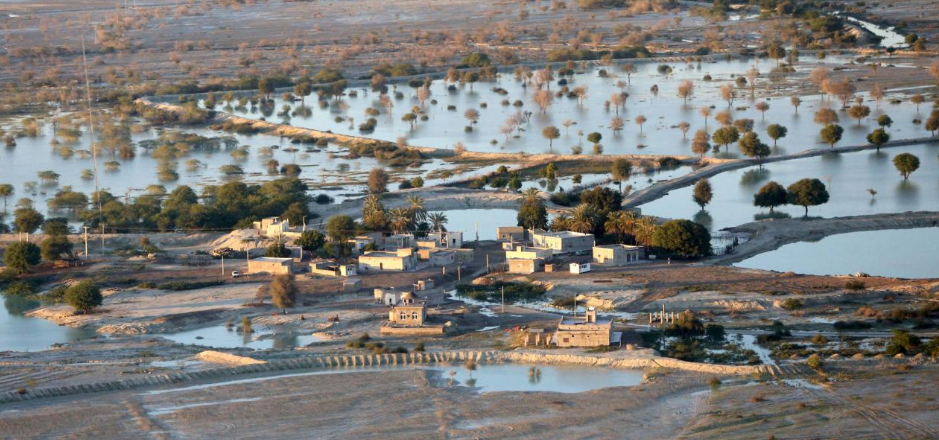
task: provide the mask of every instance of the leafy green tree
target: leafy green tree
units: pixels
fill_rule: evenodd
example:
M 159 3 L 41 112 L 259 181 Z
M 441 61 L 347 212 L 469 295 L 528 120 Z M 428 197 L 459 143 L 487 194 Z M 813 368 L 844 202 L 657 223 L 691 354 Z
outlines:
M 285 242 L 279 240 L 274 243 L 270 244 L 265 250 L 264 257 L 281 258 L 289 258 L 292 254 L 290 250 L 286 248 Z
M 468 67 L 482 67 L 489 66 L 491 62 L 488 56 L 485 53 L 475 52 L 464 57 L 461 62 L 464 65 Z
M 293 225 L 302 225 L 305 221 L 305 219 L 312 216 L 306 203 L 296 202 L 289 205 L 285 211 L 280 216 L 288 221 Z
M 517 216 L 517 225 L 522 226 L 527 229 L 543 229 L 547 228 L 547 211 L 545 203 L 539 196 L 537 189 L 532 188 L 525 192 L 525 196 L 522 201 Z
M 6 267 L 15 272 L 21 274 L 27 272 L 30 266 L 38 265 L 41 261 L 41 251 L 39 247 L 32 243 L 28 242 L 16 242 L 7 246 L 3 256 L 3 260 Z
M 772 124 L 767 127 L 767 133 L 770 138 L 774 140 L 774 147 L 776 146 L 779 139 L 786 137 L 788 130 L 787 128 L 781 125 L 777 124 Z
M 27 233 L 31 234 L 38 230 L 45 220 L 43 215 L 33 208 L 24 208 L 15 209 L 14 214 L 14 227 L 16 232 L 21 233 Z
M 558 128 L 553 126 L 548 126 L 543 129 L 542 133 L 543 137 L 549 140 L 549 148 L 553 148 L 553 140 L 560 138 L 560 132 Z
M 695 203 L 699 205 L 702 210 L 712 200 L 713 196 L 712 186 L 707 179 L 701 179 L 695 184 L 693 192 L 693 199 Z
M 910 174 L 917 170 L 920 165 L 920 161 L 917 156 L 909 153 L 901 153 L 894 157 L 893 162 L 896 168 L 904 178 L 904 180 L 908 180 Z
M 773 212 L 775 207 L 785 205 L 788 199 L 788 194 L 786 189 L 781 185 L 773 181 L 770 181 L 758 190 L 758 191 L 754 196 L 754 205 L 760 207 L 768 207 L 771 213 Z
M 907 330 L 903 329 L 894 329 L 893 334 L 887 345 L 886 354 L 893 356 L 898 354 L 911 355 L 919 352 L 922 342 L 919 337 Z
M 587 140 L 595 145 L 599 145 L 599 144 L 602 139 L 602 134 L 601 134 L 597 132 L 592 132 L 587 135 Z
M 103 297 L 98 287 L 91 280 L 84 280 L 69 287 L 66 291 L 64 298 L 66 303 L 77 311 L 82 313 L 86 313 L 101 305 L 103 301 Z
M 878 128 L 872 132 L 867 135 L 867 141 L 872 144 L 876 146 L 876 150 L 879 154 L 880 147 L 890 141 L 890 135 L 882 128 Z
M 295 244 L 301 247 L 304 251 L 311 252 L 315 252 L 323 247 L 326 240 L 321 232 L 314 230 L 308 230 L 301 233 L 300 237 L 295 240 Z
M 805 215 L 807 216 L 809 206 L 817 206 L 828 202 L 829 198 L 829 194 L 824 184 L 819 179 L 809 178 L 798 180 L 787 188 L 788 200 L 788 204 L 803 206 L 805 210 Z
M 354 220 L 350 217 L 345 215 L 336 215 L 328 219 L 325 225 L 325 230 L 328 236 L 337 247 L 338 251 L 338 255 L 341 260 L 346 253 L 346 248 L 345 243 L 355 235 L 356 227 Z
M 879 126 L 884 129 L 891 127 L 893 123 L 893 121 L 891 117 L 885 114 L 883 114 L 878 117 L 876 121 Z
M 729 144 L 737 142 L 740 138 L 740 132 L 736 127 L 730 126 L 724 126 L 714 131 L 714 132 L 711 136 L 712 141 L 726 148 Z
M 820 132 L 820 136 L 823 141 L 833 147 L 835 143 L 839 142 L 841 140 L 844 130 L 840 125 L 834 124 L 829 124 L 823 128 Z
M 263 78 L 258 81 L 258 88 L 259 92 L 267 98 L 270 94 L 274 92 L 275 88 L 274 84 L 269 78 Z
M 46 235 L 53 236 L 60 236 L 69 234 L 70 230 L 67 219 L 59 217 L 57 218 L 50 218 L 45 220 L 42 226 L 43 231 Z
M 662 249 L 666 254 L 680 258 L 696 258 L 710 255 L 712 251 L 710 240 L 710 234 L 704 226 L 688 220 L 671 220 L 655 229 L 652 239 L 653 246 Z
M 627 180 L 630 178 L 632 171 L 632 163 L 626 159 L 615 159 L 612 165 L 611 173 L 613 180 L 619 184 L 620 191 L 622 191 L 622 182 Z
M 769 155 L 771 151 L 769 147 L 759 139 L 758 135 L 754 131 L 749 131 L 742 136 L 738 144 L 742 152 L 747 156 L 752 158 L 756 157 L 762 166 L 762 160 Z
M 66 235 L 56 235 L 45 238 L 40 245 L 42 259 L 49 261 L 53 261 L 61 259 L 64 256 L 69 259 L 72 255 L 73 249 L 73 245 Z
M 6 212 L 7 206 L 7 200 L 10 195 L 14 194 L 15 190 L 15 186 L 8 184 L 0 184 L 0 197 L 2 197 L 4 201 L 4 212 Z
M 369 192 L 373 194 L 381 194 L 387 192 L 387 185 L 389 178 L 385 170 L 379 167 L 377 167 L 372 169 L 368 177 L 368 184 Z

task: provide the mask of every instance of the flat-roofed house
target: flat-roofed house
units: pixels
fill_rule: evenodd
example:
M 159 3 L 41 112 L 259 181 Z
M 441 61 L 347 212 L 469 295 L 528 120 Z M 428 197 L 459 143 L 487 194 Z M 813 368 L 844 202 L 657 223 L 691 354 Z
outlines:
M 583 317 L 572 317 L 566 316 L 561 318 L 555 335 L 557 347 L 594 347 L 607 346 L 619 342 L 621 338 L 621 333 L 613 331 L 613 319 L 598 317 L 596 310 L 591 306 Z
M 544 267 L 544 260 L 540 258 L 534 259 L 511 259 L 507 260 L 508 270 L 510 273 L 529 274 L 541 271 Z
M 281 275 L 293 273 L 293 258 L 258 257 L 248 261 L 248 273 L 268 273 L 274 275 Z
M 411 248 L 415 246 L 415 238 L 413 234 L 395 234 L 384 237 L 383 245 L 385 249 L 392 250 L 396 249 Z
M 445 248 L 461 248 L 463 243 L 463 231 L 441 231 L 439 232 L 432 232 L 427 234 L 426 239 L 436 241 L 439 245 L 436 247 Z
M 497 241 L 520 242 L 527 240 L 527 232 L 524 227 L 518 226 L 509 226 L 505 227 L 497 227 Z
M 553 255 L 553 250 L 549 248 L 528 247 L 522 246 L 516 246 L 514 249 L 506 251 L 506 259 L 537 259 L 550 260 Z
M 570 231 L 562 231 L 552 232 L 537 230 L 532 235 L 532 243 L 534 247 L 551 248 L 554 254 L 574 253 L 587 251 L 588 252 L 594 247 L 595 243 L 593 234 L 587 234 Z
M 373 251 L 367 252 L 358 257 L 358 271 L 406 271 L 415 267 L 416 261 L 414 252 L 409 248 L 392 251 Z
M 608 266 L 622 266 L 638 262 L 642 255 L 644 247 L 619 244 L 594 246 L 592 252 L 593 262 L 597 264 Z

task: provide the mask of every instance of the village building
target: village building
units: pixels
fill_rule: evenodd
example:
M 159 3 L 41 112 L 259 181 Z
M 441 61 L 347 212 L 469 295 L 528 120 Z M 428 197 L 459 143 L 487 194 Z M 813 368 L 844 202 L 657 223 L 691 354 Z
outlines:
M 431 278 L 423 280 L 418 280 L 413 286 L 415 291 L 423 291 L 433 289 L 435 286 L 435 281 Z
M 554 254 L 565 254 L 583 252 L 588 252 L 595 246 L 594 236 L 591 234 L 587 234 L 570 231 L 564 231 L 550 232 L 537 230 L 532 233 L 532 243 L 534 247 L 548 248 L 552 249 Z
M 408 248 L 392 251 L 372 251 L 366 252 L 358 257 L 358 270 L 363 272 L 372 271 L 406 271 L 414 268 L 416 264 L 416 259 L 413 250 Z
M 342 281 L 342 292 L 356 292 L 362 289 L 362 280 L 359 278 L 348 278 Z
M 289 220 L 283 219 L 279 217 L 268 217 L 258 221 L 253 222 L 253 226 L 257 231 L 258 235 L 264 237 L 274 237 L 284 235 L 290 231 L 290 227 Z
M 509 273 L 525 274 L 529 274 L 541 271 L 544 269 L 545 262 L 544 259 L 538 258 L 533 259 L 511 259 L 507 260 L 507 269 Z
M 506 227 L 497 227 L 497 241 L 518 242 L 522 242 L 527 240 L 527 236 L 528 234 L 525 228 L 520 226 L 510 226 Z
M 555 336 L 555 342 L 558 347 L 600 347 L 619 343 L 623 333 L 613 331 L 613 318 L 599 318 L 595 308 L 590 307 L 584 317 L 561 317 Z
M 542 259 L 546 261 L 551 259 L 553 255 L 553 250 L 548 248 L 529 247 L 521 246 L 515 246 L 514 249 L 506 250 L 506 260 L 515 259 Z
M 257 257 L 248 261 L 248 273 L 267 273 L 273 275 L 277 275 L 292 274 L 294 259 L 292 258 Z
M 591 271 L 591 262 L 585 262 L 581 263 L 573 262 L 569 266 L 570 273 L 575 274 L 581 274 L 586 273 Z
M 459 231 L 442 231 L 436 232 L 428 233 L 425 240 L 437 242 L 437 247 L 450 249 L 461 248 L 463 244 L 463 232 Z
M 348 264 L 339 264 L 335 261 L 331 260 L 324 261 L 310 262 L 310 268 L 312 275 L 317 275 L 335 277 L 348 277 L 357 275 L 357 270 L 356 265 Z
M 384 237 L 383 247 L 388 250 L 392 250 L 408 248 L 409 249 L 415 247 L 415 239 L 413 234 L 395 234 Z
M 375 302 L 388 306 L 392 306 L 398 303 L 401 297 L 404 292 L 391 287 L 387 288 L 375 288 L 373 292 Z
M 414 293 L 406 292 L 400 296 L 398 302 L 394 304 L 389 312 L 389 322 L 400 325 L 418 327 L 424 325 L 427 318 L 427 307 L 425 302 L 420 300 Z
M 436 267 L 440 267 L 453 264 L 457 261 L 455 252 L 441 249 L 418 249 L 418 259 L 422 261 L 427 261 Z
M 638 262 L 643 253 L 643 247 L 618 244 L 609 245 L 594 246 L 592 252 L 593 262 L 597 264 L 609 266 L 622 266 Z
M 363 253 L 366 247 L 375 243 L 375 238 L 367 235 L 360 235 L 347 240 L 347 242 L 352 248 L 352 252 L 357 255 Z

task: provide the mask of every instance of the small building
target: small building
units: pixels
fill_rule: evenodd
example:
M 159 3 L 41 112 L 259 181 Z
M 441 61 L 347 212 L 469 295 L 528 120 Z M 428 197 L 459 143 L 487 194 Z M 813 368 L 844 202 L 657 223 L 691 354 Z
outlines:
M 436 241 L 427 239 L 421 240 L 420 239 L 415 241 L 416 246 L 419 250 L 428 249 L 438 249 L 440 244 Z
M 415 241 L 413 234 L 395 234 L 384 237 L 383 247 L 388 250 L 402 249 L 406 248 L 409 249 L 414 247 Z
M 507 227 L 497 227 L 497 241 L 519 242 L 523 242 L 527 240 L 527 232 L 525 228 L 520 226 L 511 226 Z
M 414 285 L 414 291 L 422 291 L 429 290 L 434 288 L 435 284 L 434 280 L 431 278 L 424 280 L 418 280 Z
M 299 246 L 288 245 L 284 247 L 291 252 L 291 258 L 293 258 L 295 262 L 302 262 L 304 253 L 302 248 L 303 247 Z
M 553 255 L 553 250 L 548 248 L 517 246 L 514 249 L 506 251 L 506 259 L 542 259 L 546 261 L 551 259 Z
M 356 292 L 362 289 L 362 280 L 359 278 L 349 278 L 342 281 L 342 292 Z
M 591 271 L 591 266 L 590 262 L 579 263 L 575 262 L 574 263 L 570 263 L 569 267 L 570 269 L 570 273 L 575 274 L 579 274 L 586 273 Z
M 536 258 L 534 259 L 513 259 L 507 260 L 508 268 L 508 273 L 529 274 L 541 271 L 544 267 L 544 260 L 540 258 Z
M 392 306 L 398 303 L 402 296 L 403 292 L 398 290 L 394 288 L 375 288 L 373 292 L 374 298 L 376 303 L 378 303 L 389 306 Z
M 258 221 L 253 222 L 253 226 L 257 231 L 258 235 L 265 237 L 274 237 L 286 234 L 290 229 L 289 220 L 283 219 L 279 217 L 268 217 Z
M 595 308 L 590 307 L 584 317 L 561 317 L 555 336 L 555 342 L 558 347 L 593 347 L 608 346 L 614 343 L 618 343 L 621 337 L 621 333 L 613 333 L 613 318 L 599 318 Z
M 375 244 L 376 240 L 374 236 L 366 235 L 359 235 L 347 240 L 347 242 L 351 245 L 353 253 L 357 255 L 362 253 L 366 247 L 366 246 Z
M 452 251 L 436 249 L 429 252 L 429 256 L 428 260 L 433 266 L 437 267 L 441 267 L 451 265 L 456 262 L 456 254 Z
M 638 262 L 642 255 L 643 251 L 643 247 L 618 244 L 609 245 L 594 246 L 592 252 L 593 262 L 600 265 L 617 266 L 622 266 Z
M 532 234 L 532 242 L 534 247 L 551 248 L 554 254 L 566 254 L 582 252 L 588 252 L 594 247 L 595 243 L 593 234 L 587 234 L 570 231 L 564 231 L 550 232 L 538 230 Z
M 281 275 L 293 273 L 293 258 L 258 257 L 248 261 L 248 273 L 268 273 L 274 275 Z
M 417 296 L 410 292 L 405 292 L 400 298 L 397 303 L 394 304 L 389 312 L 389 322 L 399 325 L 412 326 L 422 326 L 427 318 L 427 307 L 425 302 L 419 300 Z
M 416 264 L 415 253 L 409 248 L 392 251 L 370 251 L 358 257 L 358 271 L 406 271 L 412 269 Z
M 334 261 L 321 261 L 319 262 L 314 262 L 310 263 L 310 269 L 312 274 L 316 275 L 336 277 L 348 277 L 357 275 L 356 266 L 351 264 L 339 264 Z
M 463 244 L 463 231 L 442 231 L 436 232 L 428 233 L 426 239 L 437 243 L 437 247 L 450 249 L 455 248 L 461 248 Z

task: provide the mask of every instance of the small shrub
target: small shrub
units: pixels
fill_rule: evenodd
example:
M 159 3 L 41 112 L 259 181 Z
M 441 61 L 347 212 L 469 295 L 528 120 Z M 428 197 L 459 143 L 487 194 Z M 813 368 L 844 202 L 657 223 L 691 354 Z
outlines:
M 858 280 L 849 280 L 844 284 L 845 290 L 856 291 L 865 290 L 866 286 L 865 282 Z

